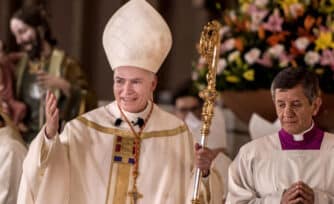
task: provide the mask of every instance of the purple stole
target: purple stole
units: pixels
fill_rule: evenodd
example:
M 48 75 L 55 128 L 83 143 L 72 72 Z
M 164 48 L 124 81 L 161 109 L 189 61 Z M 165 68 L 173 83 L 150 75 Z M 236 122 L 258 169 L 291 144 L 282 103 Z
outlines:
M 293 136 L 285 131 L 286 130 L 282 129 L 279 132 L 279 137 L 281 144 L 282 150 L 319 150 L 324 136 L 324 131 L 323 131 L 314 125 L 312 129 L 304 134 L 304 140 L 302 141 L 294 141 Z

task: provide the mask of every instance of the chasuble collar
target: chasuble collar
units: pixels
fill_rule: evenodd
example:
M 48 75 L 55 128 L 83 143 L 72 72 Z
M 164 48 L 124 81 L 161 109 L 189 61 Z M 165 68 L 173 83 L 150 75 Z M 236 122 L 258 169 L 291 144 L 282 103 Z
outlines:
M 151 100 L 150 102 L 149 100 L 144 110 L 138 113 L 134 113 L 128 112 L 122 109 L 123 112 L 127 118 L 131 121 L 138 121 L 136 120 L 140 117 L 141 118 L 146 118 L 148 115 L 150 111 L 152 104 Z
M 151 101 L 148 101 L 148 102 L 144 110 L 138 113 L 134 113 L 128 112 L 122 109 L 123 112 L 127 118 L 130 122 L 135 123 L 138 121 L 138 118 L 142 118 L 143 119 L 147 118 L 148 115 L 150 111 L 152 105 L 153 105 Z M 120 111 L 117 106 L 117 102 L 115 100 L 115 102 L 111 104 L 111 105 L 107 107 L 112 114 L 113 112 L 114 118 L 115 116 L 115 121 L 118 119 L 124 120 L 122 119 L 122 115 Z

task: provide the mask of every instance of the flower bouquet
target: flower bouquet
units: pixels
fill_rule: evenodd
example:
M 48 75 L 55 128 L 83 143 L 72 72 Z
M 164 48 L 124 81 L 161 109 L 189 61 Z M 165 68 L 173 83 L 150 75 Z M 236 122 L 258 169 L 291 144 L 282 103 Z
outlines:
M 297 67 L 304 67 L 313 71 L 319 76 L 321 89 L 326 93 L 334 93 L 334 80 L 333 76 L 334 66 L 334 42 L 333 38 L 334 24 L 334 20 L 332 14 L 334 10 L 334 0 L 319 0 L 315 1 L 307 0 L 240 0 L 238 9 L 222 11 L 221 47 L 219 60 L 217 68 L 217 90 L 221 91 L 226 90 L 246 90 L 269 89 L 272 81 L 275 76 L 280 70 L 290 66 Z M 200 58 L 194 63 L 192 77 L 195 87 L 200 91 L 205 85 L 205 77 L 207 70 L 204 58 Z

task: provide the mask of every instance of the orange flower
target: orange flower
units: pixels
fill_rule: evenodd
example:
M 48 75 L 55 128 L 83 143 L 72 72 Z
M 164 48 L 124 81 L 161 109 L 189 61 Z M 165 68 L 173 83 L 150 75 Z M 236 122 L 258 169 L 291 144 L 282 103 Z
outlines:
M 315 23 L 316 21 L 314 17 L 308 15 L 305 19 L 304 22 L 304 26 L 307 31 L 311 31 L 310 30 Z
M 321 16 L 317 18 L 316 23 L 317 26 L 320 26 L 322 22 L 322 17 Z
M 224 15 L 224 23 L 225 21 L 226 25 L 231 26 L 233 25 L 233 21 L 228 15 Z
M 263 27 L 264 26 L 260 26 L 258 30 L 258 36 L 262 41 L 265 37 L 265 31 Z
M 236 30 L 240 32 L 247 31 L 247 21 L 243 20 L 238 20 L 234 23 L 236 23 L 236 28 L 237 26 Z
M 287 17 L 289 16 L 289 10 L 288 6 L 284 5 L 282 5 L 282 8 L 284 12 L 284 16 Z
M 298 65 L 295 60 L 293 60 L 291 61 L 292 67 L 296 67 L 294 68 L 298 67 Z
M 237 50 L 242 51 L 243 51 L 244 47 L 244 44 L 241 38 L 236 38 L 235 41 L 235 46 Z
M 291 55 L 295 56 L 304 54 L 305 52 L 306 51 L 302 51 L 297 48 L 294 42 L 291 42 L 291 46 L 289 52 L 290 50 Z
M 279 32 L 281 33 L 274 34 L 269 37 L 268 36 L 267 43 L 272 46 L 273 46 L 285 40 L 285 37 L 289 35 L 289 32 Z
M 301 27 L 300 26 L 297 30 L 298 36 L 302 37 L 306 37 L 311 43 L 313 43 L 315 39 L 314 35 L 313 35 L 308 31 L 305 29 Z
M 298 9 L 296 13 L 297 13 L 296 17 L 299 17 L 304 15 L 305 10 L 303 8 L 299 8 L 301 9 Z

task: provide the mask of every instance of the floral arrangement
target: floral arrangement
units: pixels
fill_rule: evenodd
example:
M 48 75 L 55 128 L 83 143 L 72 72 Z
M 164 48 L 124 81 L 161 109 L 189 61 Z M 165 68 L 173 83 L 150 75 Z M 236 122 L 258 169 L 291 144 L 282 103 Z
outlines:
M 303 67 L 314 71 L 319 77 L 321 89 L 325 92 L 334 92 L 334 41 L 333 37 L 334 29 L 334 20 L 332 14 L 334 11 L 334 0 L 239 0 L 239 6 L 237 10 L 227 10 L 222 12 L 222 19 L 220 56 L 217 68 L 217 80 L 216 82 L 217 90 L 233 90 L 268 89 L 274 77 L 280 70 L 290 66 L 295 67 Z M 200 58 L 194 63 L 192 77 L 196 87 L 199 91 L 204 87 L 206 82 L 205 77 L 207 70 L 204 58 Z

